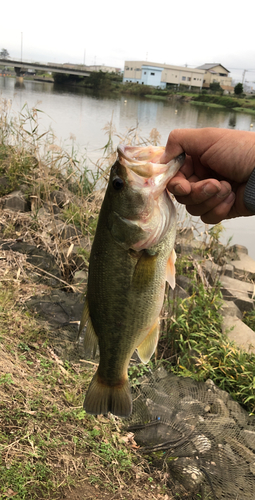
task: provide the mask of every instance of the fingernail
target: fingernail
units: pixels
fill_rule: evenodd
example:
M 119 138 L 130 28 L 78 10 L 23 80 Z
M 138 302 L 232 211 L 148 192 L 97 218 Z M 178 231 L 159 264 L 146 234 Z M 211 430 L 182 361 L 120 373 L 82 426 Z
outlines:
M 211 183 L 207 183 L 209 184 L 205 185 L 203 189 L 205 194 L 211 196 L 219 192 L 220 190 L 220 188 L 216 185 Z
M 221 198 L 226 198 L 231 192 L 231 188 L 229 184 L 226 184 L 228 185 L 222 183 L 221 186 L 221 188 L 218 194 L 218 197 Z
M 235 193 L 233 192 L 231 192 L 228 197 L 224 200 L 224 203 L 228 204 L 232 204 L 234 202 L 235 198 Z
M 183 188 L 181 184 L 177 184 L 177 186 L 176 184 L 172 190 L 174 195 L 183 195 L 187 194 L 186 190 Z
M 159 163 L 164 164 L 168 163 L 167 162 L 167 154 L 166 156 L 165 151 L 162 156 L 161 155 Z

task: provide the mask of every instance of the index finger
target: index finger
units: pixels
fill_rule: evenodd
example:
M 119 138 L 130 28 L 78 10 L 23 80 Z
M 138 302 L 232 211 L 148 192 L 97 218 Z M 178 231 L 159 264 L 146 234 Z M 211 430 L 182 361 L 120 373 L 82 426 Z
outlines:
M 222 129 L 213 128 L 212 126 L 207 128 L 199 129 L 177 129 L 172 131 L 169 135 L 166 146 L 165 151 L 161 159 L 162 163 L 166 163 L 175 157 L 184 152 L 188 155 L 201 157 L 210 146 L 219 140 L 222 136 Z

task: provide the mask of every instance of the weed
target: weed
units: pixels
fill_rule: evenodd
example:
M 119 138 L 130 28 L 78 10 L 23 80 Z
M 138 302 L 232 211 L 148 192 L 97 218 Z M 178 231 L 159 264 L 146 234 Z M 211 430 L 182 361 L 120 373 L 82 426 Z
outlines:
M 200 283 L 195 283 L 193 295 L 183 300 L 177 299 L 169 302 L 168 320 L 160 340 L 160 346 L 161 360 L 167 365 L 171 364 L 171 370 L 179 375 L 191 377 L 196 380 L 212 379 L 219 387 L 227 392 L 250 412 L 255 412 L 255 354 L 247 353 L 242 351 L 222 333 L 221 328 L 222 319 L 220 314 L 222 299 L 219 287 L 209 288 Z
M 253 309 L 252 311 L 246 312 L 244 314 L 243 318 L 243 322 L 249 326 L 254 332 L 255 330 L 255 312 Z

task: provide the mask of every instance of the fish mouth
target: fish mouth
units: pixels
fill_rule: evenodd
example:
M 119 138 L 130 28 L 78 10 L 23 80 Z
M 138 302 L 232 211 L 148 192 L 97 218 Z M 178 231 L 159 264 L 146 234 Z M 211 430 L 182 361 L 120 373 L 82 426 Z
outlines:
M 178 171 L 184 163 L 185 159 L 185 152 L 179 155 L 166 164 L 161 164 L 160 159 L 165 151 L 165 147 L 159 146 L 152 146 L 138 147 L 128 146 L 120 144 L 117 149 L 119 163 L 127 169 L 127 174 L 130 179 L 142 187 L 148 186 L 155 198 L 165 189 L 170 179 L 175 176 Z

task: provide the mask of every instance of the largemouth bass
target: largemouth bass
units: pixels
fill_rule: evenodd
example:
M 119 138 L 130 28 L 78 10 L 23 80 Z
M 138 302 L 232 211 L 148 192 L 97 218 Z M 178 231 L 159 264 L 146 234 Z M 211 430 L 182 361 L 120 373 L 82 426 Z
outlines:
M 94 414 L 105 414 L 109 411 L 115 415 L 126 417 L 132 412 L 132 401 L 128 378 L 128 366 L 133 352 L 137 349 L 141 361 L 146 364 L 157 347 L 159 331 L 159 316 L 163 303 L 166 280 L 174 289 L 175 283 L 175 255 L 174 246 L 176 231 L 176 213 L 174 205 L 166 188 L 167 183 L 176 173 L 184 162 L 185 154 L 180 155 L 167 164 L 159 164 L 160 158 L 164 151 L 163 147 L 132 147 L 120 145 L 118 149 L 118 158 L 111 170 L 109 182 L 101 209 L 90 257 L 87 295 L 79 331 L 81 332 L 87 322 L 84 344 L 86 353 L 94 355 L 99 343 L 100 359 L 98 369 L 91 382 L 85 398 L 84 407 L 86 412 Z

